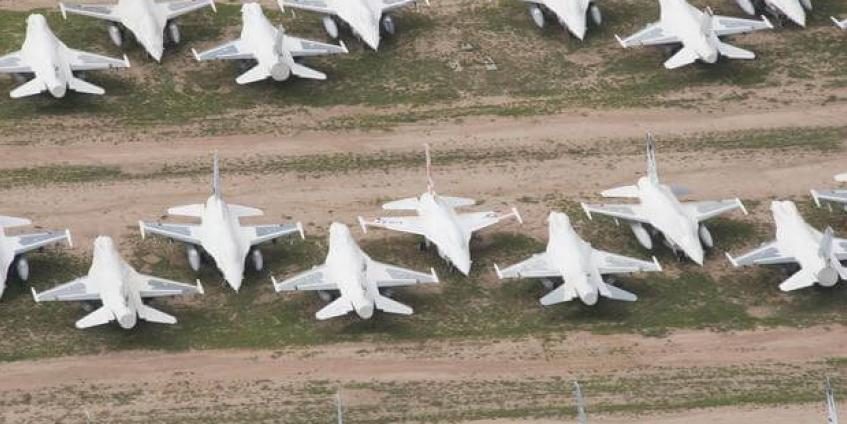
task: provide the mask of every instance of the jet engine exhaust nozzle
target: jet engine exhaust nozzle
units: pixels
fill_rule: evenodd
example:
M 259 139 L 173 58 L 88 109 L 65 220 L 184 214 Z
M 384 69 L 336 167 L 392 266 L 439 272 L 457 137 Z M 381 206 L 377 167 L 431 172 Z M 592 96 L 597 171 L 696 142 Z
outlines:
M 818 282 L 821 286 L 828 287 L 832 287 L 837 283 L 839 279 L 839 275 L 837 271 L 832 267 L 827 267 L 818 272 L 817 276 Z

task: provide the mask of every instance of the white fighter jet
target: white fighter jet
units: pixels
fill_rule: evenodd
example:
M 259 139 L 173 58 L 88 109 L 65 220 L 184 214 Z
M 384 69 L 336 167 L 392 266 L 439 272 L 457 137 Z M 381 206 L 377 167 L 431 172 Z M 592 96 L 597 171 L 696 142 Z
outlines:
M 135 38 L 157 62 L 161 62 L 164 50 L 165 38 L 173 44 L 179 44 L 181 37 L 176 18 L 201 8 L 210 7 L 216 12 L 214 0 L 179 0 L 160 2 L 153 0 L 120 0 L 115 4 L 98 4 L 80 5 L 59 3 L 62 15 L 66 20 L 68 13 L 92 17 L 110 22 L 108 29 L 109 37 L 116 46 L 122 47 L 127 31 L 131 32 Z
M 806 27 L 806 12 L 812 10 L 812 5 L 811 0 L 736 0 L 737 4 L 749 15 L 754 16 L 760 11 L 769 13 L 773 16 L 779 19 L 786 18 L 798 25 L 802 27 Z
M 46 91 L 56 98 L 64 97 L 68 89 L 83 93 L 101 95 L 105 93 L 104 89 L 81 79 L 74 74 L 79 72 L 117 68 L 128 68 L 130 64 L 126 56 L 121 60 L 69 48 L 51 31 L 44 16 L 39 14 L 32 14 L 27 19 L 26 36 L 21 50 L 0 57 L 0 73 L 13 74 L 22 77 L 33 77 L 28 82 L 11 91 L 10 96 L 15 99 L 39 94 Z
M 683 0 L 659 0 L 660 8 L 660 20 L 649 25 L 635 34 L 625 39 L 615 36 L 623 48 L 638 46 L 670 45 L 681 45 L 680 49 L 663 64 L 668 69 L 675 69 L 692 63 L 698 60 L 708 63 L 715 63 L 720 55 L 735 59 L 755 59 L 755 53 L 722 42 L 719 37 L 773 28 L 772 24 L 764 17 L 759 21 L 714 15 L 709 8 L 702 12 Z
M 344 23 L 373 50 L 378 50 L 381 35 L 381 31 L 391 35 L 396 33 L 396 25 L 390 12 L 411 4 L 415 4 L 418 0 L 277 0 L 281 10 L 287 7 L 318 13 L 324 15 L 322 19 L 323 25 L 328 35 L 335 40 L 339 37 L 338 20 Z M 428 6 L 430 0 L 424 0 Z
M 240 288 L 243 278 L 246 259 L 250 257 L 256 271 L 262 271 L 264 259 L 257 245 L 297 233 L 305 239 L 302 223 L 249 226 L 241 225 L 239 218 L 263 216 L 262 210 L 244 206 L 226 203 L 222 198 L 218 158 L 215 154 L 212 183 L 212 194 L 204 204 L 197 204 L 175 207 L 168 210 L 168 215 L 199 218 L 200 224 L 185 224 L 138 222 L 143 239 L 148 234 L 155 234 L 187 244 L 187 259 L 193 271 L 198 271 L 201 263 L 200 247 L 212 257 L 227 283 L 237 292 Z
M 827 377 L 825 381 L 826 407 L 827 405 L 827 424 L 838 424 L 837 407 L 833 391 L 829 377 Z
M 360 224 L 364 232 L 370 226 L 419 235 L 425 237 L 421 247 L 428 247 L 430 242 L 435 245 L 441 257 L 455 266 L 461 273 L 468 275 L 471 267 L 470 242 L 473 233 L 509 218 L 515 218 L 519 223 L 523 222 L 516 208 L 506 214 L 490 212 L 456 213 L 455 208 L 474 206 L 476 200 L 464 198 L 439 196 L 435 191 L 431 170 L 431 159 L 428 144 L 425 148 L 428 185 L 427 191 L 420 196 L 390 202 L 383 205 L 384 210 L 415 210 L 418 216 L 394 217 L 384 217 L 369 221 L 359 217 Z
M 371 318 L 375 309 L 394 314 L 409 315 L 413 313 L 413 309 L 388 297 L 381 290 L 413 285 L 440 282 L 433 269 L 427 274 L 375 261 L 362 251 L 353 238 L 348 227 L 339 223 L 332 223 L 329 230 L 329 249 L 325 264 L 314 268 L 282 282 L 272 279 L 276 291 L 319 291 L 324 299 L 330 299 L 328 292 L 338 291 L 340 296 L 316 313 L 316 319 L 323 320 L 338 317 L 354 311 L 362 320 Z
M 495 264 L 496 273 L 500 279 L 513 278 L 540 278 L 548 288 L 553 289 L 552 278 L 563 278 L 563 284 L 543 297 L 540 302 L 545 306 L 566 302 L 578 298 L 586 305 L 593 305 L 597 303 L 599 296 L 622 301 L 636 301 L 637 296 L 614 286 L 604 281 L 604 275 L 640 272 L 659 272 L 663 270 L 654 256 L 652 263 L 595 249 L 575 232 L 567 215 L 559 212 L 551 212 L 548 219 L 549 225 L 549 241 L 545 252 L 537 254 L 522 262 L 502 270 Z
M 9 271 L 12 265 L 21 281 L 27 281 L 30 273 L 30 267 L 25 254 L 46 246 L 63 242 L 73 247 L 70 230 L 56 231 L 42 231 L 34 233 L 7 236 L 5 229 L 31 225 L 31 221 L 27 219 L 4 216 L 0 216 L 0 299 L 5 291 Z
M 622 220 L 628 223 L 640 244 L 647 249 L 653 249 L 653 236 L 662 233 L 665 244 L 680 256 L 683 254 L 702 266 L 704 257 L 704 245 L 710 249 L 713 245 L 713 239 L 703 221 L 738 208 L 746 215 L 748 213 L 739 199 L 714 201 L 680 202 L 676 196 L 688 194 L 688 190 L 681 187 L 664 185 L 659 180 L 656 164 L 654 140 L 648 133 L 647 142 L 647 176 L 639 179 L 636 185 L 614 188 L 600 193 L 604 197 L 632 198 L 641 200 L 639 204 L 597 205 L 582 204 L 583 209 L 590 219 L 594 213 L 612 217 L 617 222 Z
M 599 8 L 594 0 L 522 0 L 530 4 L 529 9 L 530 15 L 536 25 L 540 28 L 544 28 L 548 17 L 554 20 L 560 24 L 576 38 L 583 40 L 587 31 L 590 16 L 592 22 L 598 26 L 602 23 L 602 15 Z
M 843 20 L 839 20 L 835 17 L 831 17 L 831 19 L 835 24 L 837 26 L 841 29 L 843 30 L 847 30 L 847 19 Z
M 222 45 L 202 53 L 193 52 L 198 61 L 213 60 L 231 60 L 254 61 L 256 65 L 236 79 L 237 84 L 246 84 L 270 78 L 276 81 L 286 81 L 292 74 L 302 78 L 326 80 L 325 74 L 296 62 L 295 58 L 323 55 L 347 53 L 348 51 L 344 44 L 338 45 L 327 44 L 303 39 L 287 35 L 282 27 L 275 28 L 263 13 L 259 3 L 247 3 L 242 6 L 243 29 L 239 39 Z
M 798 264 L 800 269 L 778 287 L 783 291 L 790 291 L 812 286 L 816 283 L 826 287 L 831 287 L 841 279 L 847 279 L 847 271 L 839 261 L 847 259 L 847 239 L 835 238 L 832 229 L 828 228 L 822 233 L 808 225 L 799 213 L 794 203 L 790 201 L 773 201 L 771 206 L 776 228 L 776 240 L 762 245 L 750 252 L 735 258 L 727 254 L 728 259 L 736 267 L 752 265 L 781 265 Z
M 203 288 L 199 281 L 194 285 L 188 285 L 139 273 L 122 259 L 112 239 L 101 235 L 95 240 L 92 263 L 88 275 L 40 293 L 32 289 L 33 296 L 36 302 L 55 301 L 102 301 L 102 306 L 76 322 L 76 328 L 83 329 L 106 324 L 115 320 L 123 329 L 130 329 L 135 326 L 138 318 L 152 322 L 167 324 L 174 324 L 178 321 L 172 316 L 145 304 L 143 300 L 149 298 L 203 293 Z

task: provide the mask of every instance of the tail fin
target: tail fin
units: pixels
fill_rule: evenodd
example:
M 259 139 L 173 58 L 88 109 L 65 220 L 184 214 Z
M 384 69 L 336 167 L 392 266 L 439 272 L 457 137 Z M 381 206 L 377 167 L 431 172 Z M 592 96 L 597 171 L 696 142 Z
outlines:
M 101 95 L 105 94 L 105 90 L 102 88 L 78 78 L 71 78 L 69 82 L 69 87 L 70 89 L 81 93 L 97 95 Z
M 657 169 L 656 159 L 655 152 L 655 141 L 652 133 L 647 132 L 646 141 L 647 170 L 648 176 L 653 183 L 658 183 L 659 179 Z
M 141 304 L 138 309 L 138 314 L 140 318 L 145 320 L 151 322 L 166 324 L 174 324 L 177 322 L 176 318 L 159 310 L 153 308 L 147 305 Z
M 336 395 L 337 418 L 337 423 L 339 424 L 343 424 L 343 407 L 340 390 L 339 390 Z
M 221 180 L 219 166 L 219 159 L 218 154 L 219 153 L 215 152 L 213 162 L 212 190 L 212 194 L 216 197 L 221 197 Z
M 834 233 L 832 227 L 827 227 L 821 239 L 819 249 L 819 255 L 827 260 L 831 256 L 834 237 Z
M 434 182 L 432 176 L 431 163 L 431 159 L 430 146 L 428 143 L 424 145 L 425 149 L 426 165 L 427 185 L 427 189 L 429 193 L 434 193 Z
M 829 377 L 827 377 L 825 383 L 825 389 L 827 409 L 827 424 L 838 424 L 837 409 L 833 391 Z
M 413 312 L 412 308 L 408 306 L 387 297 L 379 295 L 375 299 L 375 304 L 376 308 L 385 312 L 396 314 L 405 315 L 411 315 Z
M 577 411 L 577 422 L 580 424 L 587 424 L 587 414 L 586 416 L 584 401 L 580 386 L 578 382 L 574 380 L 573 385 L 573 393 Z

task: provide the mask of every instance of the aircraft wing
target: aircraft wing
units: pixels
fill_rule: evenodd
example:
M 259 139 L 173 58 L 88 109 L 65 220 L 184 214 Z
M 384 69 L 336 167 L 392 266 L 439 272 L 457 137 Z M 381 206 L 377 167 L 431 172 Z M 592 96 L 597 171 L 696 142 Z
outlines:
M 375 3 L 380 6 L 383 13 L 403 7 L 417 2 L 417 0 L 376 0 Z
M 595 249 L 592 251 L 592 256 L 601 274 L 631 273 L 636 272 L 661 272 L 662 268 L 654 257 L 652 262 L 629 257 Z
M 557 277 L 561 277 L 560 271 L 549 265 L 547 253 L 540 253 L 533 256 L 526 260 L 501 270 L 495 264 L 495 269 L 500 279 L 521 278 L 534 278 Z
M 644 215 L 642 206 L 635 204 L 611 204 L 591 205 L 583 203 L 582 207 L 587 216 L 591 219 L 593 214 L 595 213 L 626 221 L 645 223 L 649 223 L 649 219 Z
M 514 217 L 518 222 L 522 223 L 522 219 L 516 209 L 512 209 L 510 213 L 502 214 L 495 212 L 485 212 L 467 213 L 458 215 L 459 221 L 463 228 L 472 233 L 498 223 L 503 220 Z
M 250 244 L 254 246 L 266 242 L 290 235 L 295 233 L 299 233 L 301 238 L 305 239 L 304 231 L 301 223 L 293 224 L 280 224 L 253 226 L 245 226 L 242 230 L 250 242 Z
M 199 226 L 192 224 L 176 224 L 154 223 L 138 222 L 143 239 L 148 234 L 154 234 L 186 243 L 198 245 L 201 244 L 198 235 Z
M 394 287 L 398 287 L 421 284 L 434 283 L 439 283 L 439 279 L 432 268 L 429 273 L 424 273 L 372 260 L 368 262 L 368 278 L 375 281 L 379 288 Z
M 286 35 L 283 42 L 284 48 L 290 52 L 292 56 L 296 57 L 313 56 L 348 53 L 348 51 L 344 44 L 338 45 L 319 42 Z
M 777 241 L 765 243 L 759 247 L 745 254 L 734 258 L 727 254 L 727 257 L 735 267 L 751 265 L 774 265 L 792 263 L 796 262 L 795 258 L 782 252 Z
M 313 291 L 338 290 L 337 285 L 328 279 L 327 269 L 326 265 L 321 265 L 281 282 L 272 277 L 273 282 L 276 292 L 287 291 Z
M 100 296 L 87 276 L 85 276 L 37 294 L 34 288 L 32 290 L 33 296 L 36 302 L 53 301 L 76 301 L 99 300 Z
M 747 212 L 740 200 L 736 198 L 731 200 L 710 201 L 692 202 L 687 202 L 683 203 L 683 207 L 687 210 L 688 214 L 699 222 L 706 220 L 736 209 L 741 209 L 746 216 Z
M 812 196 L 817 206 L 821 206 L 821 200 L 832 202 L 836 203 L 847 204 L 847 190 L 836 189 L 836 190 L 821 191 L 815 190 L 811 191 Z
M 765 18 L 761 20 L 755 20 L 715 15 L 711 19 L 712 25 L 712 29 L 718 36 L 722 36 L 745 33 L 768 29 L 773 29 L 773 25 Z
M 360 224 L 364 230 L 368 226 L 378 227 L 401 232 L 421 235 L 425 235 L 425 230 L 421 222 L 421 218 L 417 216 L 408 216 L 406 217 L 384 217 L 369 221 L 360 218 Z
M 644 46 L 659 45 L 673 43 L 679 43 L 680 39 L 676 36 L 666 31 L 662 25 L 658 22 L 647 25 L 644 29 L 624 39 L 617 36 L 616 37 L 619 43 L 625 48 L 640 46 Z
M 160 297 L 197 294 L 204 294 L 204 289 L 198 280 L 196 285 L 191 285 L 169 280 L 148 275 L 138 274 L 140 285 L 140 296 L 143 298 Z
M 91 17 L 116 22 L 121 22 L 121 17 L 116 11 L 116 5 L 84 4 L 79 5 L 75 4 L 71 4 L 59 3 L 60 9 L 63 17 L 67 18 L 68 13 Z
M 254 55 L 240 39 L 217 46 L 201 53 L 192 50 L 196 59 L 199 61 L 218 60 L 240 60 L 255 59 Z
M 318 13 L 326 15 L 335 15 L 337 12 L 328 5 L 326 1 L 322 0 L 278 0 L 280 6 L 289 7 Z
M 24 63 L 20 51 L 17 51 L 0 57 L 0 73 L 29 73 L 33 72 L 30 66 Z
M 67 59 L 70 66 L 73 71 L 80 71 L 97 70 L 113 68 L 126 68 L 130 67 L 129 60 L 125 55 L 123 59 L 116 59 L 105 56 L 78 50 L 71 49 L 67 49 Z
M 157 4 L 158 7 L 165 11 L 168 20 L 170 20 L 193 11 L 208 7 L 215 9 L 214 0 L 179 0 L 167 2 Z
M 15 248 L 15 254 L 18 255 L 49 245 L 57 243 L 65 242 L 72 246 L 72 241 L 69 230 L 62 231 L 51 231 L 21 235 L 9 236 L 9 239 L 13 240 Z

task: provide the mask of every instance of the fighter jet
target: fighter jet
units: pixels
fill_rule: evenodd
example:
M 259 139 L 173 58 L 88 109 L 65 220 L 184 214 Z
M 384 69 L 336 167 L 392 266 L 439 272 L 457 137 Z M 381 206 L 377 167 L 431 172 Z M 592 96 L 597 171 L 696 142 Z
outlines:
M 835 24 L 837 26 L 841 29 L 843 30 L 847 30 L 847 19 L 840 21 L 836 18 L 835 17 L 831 17 L 831 19 Z
M 843 209 L 847 212 L 847 190 L 841 189 L 834 189 L 832 190 L 825 190 L 821 191 L 817 190 L 811 190 L 811 194 L 815 203 L 818 207 L 822 207 L 822 201 L 841 204 Z M 847 173 L 843 173 L 834 176 L 834 180 L 837 182 L 847 182 Z
M 322 22 L 327 34 L 334 39 L 339 38 L 339 20 L 351 28 L 351 30 L 373 50 L 378 50 L 380 42 L 381 32 L 393 35 L 396 31 L 396 24 L 390 12 L 411 4 L 415 4 L 418 0 L 277 0 L 281 11 L 288 7 L 323 14 Z M 423 1 L 429 6 L 429 0 Z
M 135 326 L 138 318 L 152 322 L 167 324 L 176 324 L 176 318 L 144 303 L 143 299 L 170 296 L 194 294 L 203 294 L 203 288 L 198 280 L 196 286 L 184 284 L 139 273 L 122 259 L 111 237 L 100 236 L 95 240 L 92 263 L 88 275 L 40 293 L 32 289 L 32 293 L 36 302 L 55 301 L 101 301 L 103 305 L 75 323 L 76 328 L 83 329 L 106 324 L 115 320 L 124 329 L 130 329 Z
M 847 279 L 847 271 L 839 261 L 847 259 L 847 239 L 835 238 L 831 228 L 827 228 L 823 234 L 807 224 L 799 213 L 794 203 L 790 201 L 773 201 L 771 206 L 776 228 L 776 240 L 762 245 L 752 251 L 738 257 L 734 258 L 727 253 L 727 257 L 735 267 L 754 265 L 783 265 L 798 264 L 800 269 L 778 287 L 785 292 L 812 286 L 816 283 L 825 287 L 832 287 L 841 279 Z
M 827 424 L 838 424 L 837 405 L 834 397 L 834 393 L 828 376 L 825 381 L 825 388 L 827 411 Z
M 316 319 L 323 320 L 338 317 L 354 311 L 362 320 L 372 318 L 375 309 L 394 314 L 409 315 L 413 313 L 413 309 L 388 297 L 383 290 L 405 286 L 440 282 L 433 269 L 427 274 L 375 261 L 362 251 L 353 238 L 347 226 L 339 223 L 332 223 L 329 230 L 329 249 L 325 264 L 314 268 L 282 282 L 272 279 L 276 291 L 319 291 L 323 299 L 330 300 L 327 292 L 338 291 L 340 296 L 316 313 Z
M 176 18 L 201 8 L 210 7 L 216 12 L 214 0 L 180 0 L 161 2 L 153 0 L 118 0 L 118 4 L 102 4 L 78 5 L 59 3 L 62 16 L 66 19 L 68 13 L 86 16 L 109 21 L 108 32 L 110 38 L 116 46 L 122 47 L 127 31 L 131 32 L 135 38 L 157 62 L 161 62 L 164 50 L 165 39 L 174 44 L 179 44 L 181 37 Z
M 31 225 L 31 221 L 27 219 L 4 216 L 0 216 L 0 299 L 5 291 L 9 271 L 13 265 L 17 275 L 22 281 L 27 281 L 30 273 L 30 267 L 25 254 L 46 246 L 63 242 L 73 247 L 70 230 L 56 231 L 42 231 L 34 233 L 7 236 L 5 229 Z
M 660 20 L 649 25 L 635 34 L 625 39 L 615 36 L 622 47 L 665 45 L 681 45 L 680 49 L 664 63 L 665 68 L 674 69 L 690 64 L 698 60 L 711 64 L 717 62 L 719 55 L 734 59 L 755 59 L 755 53 L 722 42 L 719 37 L 773 28 L 772 24 L 763 16 L 761 21 L 749 20 L 716 15 L 708 8 L 703 13 L 684 0 L 659 0 L 660 8 Z
M 664 185 L 659 180 L 656 164 L 654 141 L 651 134 L 647 136 L 647 176 L 639 179 L 636 185 L 614 188 L 600 193 L 604 197 L 632 198 L 641 200 L 639 204 L 597 205 L 582 204 L 583 209 L 590 219 L 594 213 L 610 216 L 617 222 L 621 220 L 627 222 L 640 244 L 647 249 L 653 249 L 653 236 L 662 233 L 665 244 L 681 257 L 685 255 L 702 266 L 704 257 L 704 245 L 710 249 L 713 245 L 713 239 L 703 221 L 738 208 L 746 215 L 748 213 L 739 199 L 714 201 L 680 202 L 676 197 L 688 194 L 688 190 L 681 187 Z
M 32 77 L 29 81 L 11 91 L 10 96 L 15 99 L 39 94 L 46 91 L 56 98 L 64 97 L 68 89 L 83 93 L 101 95 L 105 93 L 104 89 L 81 79 L 74 73 L 113 68 L 128 68 L 130 64 L 126 56 L 121 60 L 69 48 L 51 31 L 44 16 L 39 14 L 32 14 L 27 19 L 26 36 L 21 50 L 0 57 L 0 73 L 13 74 L 22 78 Z
M 246 84 L 270 78 L 276 81 L 286 81 L 292 74 L 302 78 L 326 80 L 325 74 L 296 62 L 294 58 L 322 55 L 348 53 L 343 43 L 339 46 L 302 39 L 287 35 L 282 27 L 275 28 L 262 12 L 261 6 L 257 3 L 247 3 L 242 6 L 243 27 L 240 39 L 222 45 L 202 53 L 192 50 L 197 60 L 201 61 L 218 59 L 223 60 L 238 60 L 256 62 L 254 66 L 235 80 L 239 84 Z
M 473 233 L 509 218 L 514 218 L 520 223 L 524 222 L 515 208 L 508 214 L 501 214 L 493 212 L 456 213 L 455 208 L 474 206 L 476 200 L 464 198 L 440 196 L 435 192 L 431 169 L 431 159 L 428 144 L 425 148 L 428 186 L 427 191 L 420 196 L 390 202 L 383 205 L 384 210 L 415 210 L 418 216 L 394 217 L 383 217 L 369 222 L 359 216 L 359 222 L 364 232 L 370 226 L 419 235 L 424 237 L 422 248 L 428 247 L 430 243 L 435 244 L 441 257 L 456 267 L 461 273 L 468 275 L 471 267 L 470 248 L 470 241 Z
M 602 23 L 602 16 L 599 8 L 594 0 L 522 0 L 530 4 L 529 9 L 530 15 L 536 25 L 543 29 L 548 18 L 552 19 L 559 23 L 576 38 L 583 40 L 588 28 L 589 16 L 594 24 L 598 26 Z
M 769 13 L 773 16 L 779 19 L 787 18 L 796 24 L 802 27 L 806 27 L 806 11 L 812 11 L 812 5 L 811 0 L 736 0 L 737 4 L 749 15 L 754 16 L 760 11 Z
M 548 219 L 549 227 L 549 241 L 545 252 L 537 254 L 522 262 L 502 270 L 495 264 L 496 273 L 500 279 L 513 278 L 540 278 L 550 290 L 553 286 L 552 278 L 562 278 L 565 283 L 541 298 L 540 303 L 545 306 L 566 302 L 578 298 L 586 305 L 596 305 L 599 296 L 622 301 L 636 301 L 637 296 L 614 286 L 604 281 L 604 275 L 639 272 L 658 272 L 663 270 L 654 256 L 652 263 L 595 249 L 575 232 L 567 215 L 559 212 L 551 212 Z
M 202 247 L 215 262 L 227 283 L 237 292 L 242 284 L 246 258 L 250 257 L 256 271 L 262 271 L 264 260 L 258 245 L 296 233 L 305 238 L 301 223 L 248 226 L 241 225 L 239 218 L 262 216 L 264 212 L 254 208 L 226 203 L 222 197 L 218 157 L 215 155 L 213 168 L 212 193 L 205 204 L 197 204 L 175 207 L 168 210 L 168 215 L 199 218 L 200 224 L 185 224 L 138 222 L 143 239 L 148 234 L 160 235 L 186 244 L 188 261 L 193 271 L 198 271 L 201 264 L 201 257 L 198 247 Z

